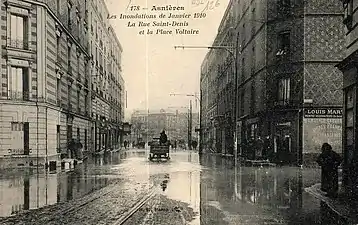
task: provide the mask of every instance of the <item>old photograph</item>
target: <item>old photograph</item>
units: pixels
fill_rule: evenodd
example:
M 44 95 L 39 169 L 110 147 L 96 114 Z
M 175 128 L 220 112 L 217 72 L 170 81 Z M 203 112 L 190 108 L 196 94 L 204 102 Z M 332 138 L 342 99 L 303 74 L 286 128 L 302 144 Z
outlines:
M 0 0 L 1 47 L 0 66 L 0 224 L 9 225 L 278 225 L 358 225 L 358 62 L 358 0 Z

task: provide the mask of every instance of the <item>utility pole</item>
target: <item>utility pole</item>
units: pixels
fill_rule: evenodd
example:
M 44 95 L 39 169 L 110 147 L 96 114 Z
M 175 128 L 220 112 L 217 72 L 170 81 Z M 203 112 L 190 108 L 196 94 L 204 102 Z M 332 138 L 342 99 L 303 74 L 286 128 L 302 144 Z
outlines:
M 189 121 L 189 136 L 188 134 L 189 140 L 189 150 L 192 150 L 192 144 L 191 146 L 192 140 L 192 100 L 190 100 L 189 111 L 189 117 L 188 115 Z

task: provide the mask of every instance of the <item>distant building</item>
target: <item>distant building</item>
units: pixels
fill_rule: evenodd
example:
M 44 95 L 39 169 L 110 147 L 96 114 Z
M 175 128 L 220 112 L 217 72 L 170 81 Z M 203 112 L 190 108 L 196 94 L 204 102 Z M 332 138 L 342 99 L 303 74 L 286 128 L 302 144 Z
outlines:
M 159 110 L 150 110 L 149 112 L 145 110 L 135 110 L 132 114 L 131 118 L 132 130 L 132 141 L 139 142 L 137 141 L 142 141 L 146 142 L 159 137 L 162 130 L 166 130 L 165 131 L 168 136 L 168 139 L 173 140 L 182 140 L 187 144 L 188 136 L 188 126 L 189 122 L 188 117 L 188 112 L 176 110 L 168 109 L 166 110 L 163 109 Z M 193 117 L 192 122 L 193 126 L 192 133 L 192 139 L 196 139 L 198 138 L 194 131 L 195 131 L 194 127 L 198 127 L 199 123 L 198 119 L 198 113 L 192 113 Z
M 358 191 L 358 179 L 357 181 L 358 173 L 358 163 L 357 150 L 358 144 L 357 139 L 358 141 L 357 107 L 358 91 L 357 93 L 358 81 L 358 27 L 357 25 L 358 21 L 357 17 L 358 13 L 358 0 L 347 0 L 343 1 L 336 1 L 337 3 L 342 2 L 345 14 L 343 21 L 346 31 L 346 46 L 345 57 L 337 66 L 343 73 L 343 89 L 344 93 L 343 122 L 343 151 L 344 157 L 343 180 L 343 184 L 347 193 L 357 195 Z

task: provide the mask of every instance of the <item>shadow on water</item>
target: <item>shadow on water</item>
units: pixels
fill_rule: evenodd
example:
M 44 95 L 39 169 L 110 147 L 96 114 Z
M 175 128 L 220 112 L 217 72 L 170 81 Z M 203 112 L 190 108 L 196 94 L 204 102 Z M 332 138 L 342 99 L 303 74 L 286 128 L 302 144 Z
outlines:
M 318 172 L 316 169 L 303 169 L 288 167 L 269 167 L 265 168 L 253 167 L 235 167 L 232 160 L 214 156 L 202 156 L 199 161 L 203 168 L 200 174 L 200 224 L 268 224 L 347 224 L 345 220 L 332 211 L 328 206 L 304 192 L 304 188 L 317 178 L 315 177 Z M 226 218 L 235 218 L 230 223 Z

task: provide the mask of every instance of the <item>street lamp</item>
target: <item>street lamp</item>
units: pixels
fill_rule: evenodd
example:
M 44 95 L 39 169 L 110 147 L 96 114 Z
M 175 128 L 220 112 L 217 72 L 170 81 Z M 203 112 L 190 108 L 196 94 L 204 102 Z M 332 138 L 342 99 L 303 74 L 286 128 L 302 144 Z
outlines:
M 200 48 L 209 49 L 219 49 L 227 51 L 233 59 L 234 61 L 234 71 L 235 87 L 234 85 L 235 90 L 235 94 L 234 99 L 235 103 L 233 104 L 234 110 L 234 124 L 235 124 L 233 129 L 234 137 L 234 151 L 235 163 L 237 159 L 237 130 L 236 132 L 237 126 L 237 122 L 238 112 L 237 114 L 238 108 L 238 64 L 237 59 L 238 54 L 242 54 L 241 53 L 238 49 L 238 41 L 239 35 L 237 35 L 236 40 L 235 46 L 234 47 L 228 46 L 174 46 L 175 49 L 179 48 L 184 49 L 186 48 L 191 49 L 202 49 Z M 229 29 L 235 29 L 234 27 L 230 27 Z M 201 153 L 201 150 L 199 146 L 199 153 Z M 200 109 L 201 111 L 201 106 Z M 200 139 L 201 141 L 201 136 Z

